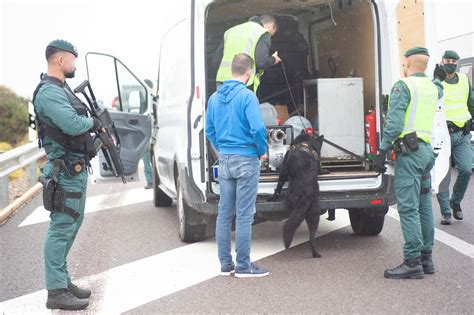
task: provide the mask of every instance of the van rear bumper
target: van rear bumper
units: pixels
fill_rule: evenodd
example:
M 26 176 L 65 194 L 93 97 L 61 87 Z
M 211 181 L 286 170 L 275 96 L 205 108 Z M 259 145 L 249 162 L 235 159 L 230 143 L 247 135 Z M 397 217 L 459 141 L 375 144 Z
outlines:
M 394 189 L 393 176 L 388 175 L 384 175 L 382 182 L 382 186 L 379 190 L 365 191 L 335 192 L 323 192 L 320 196 L 320 203 L 321 209 L 332 209 L 343 208 L 347 209 L 368 208 L 384 208 L 396 203 Z M 289 213 L 284 201 L 270 202 L 266 200 L 272 195 L 264 194 L 257 195 L 256 210 L 256 216 L 264 218 L 277 220 L 287 218 Z M 207 203 L 191 206 L 198 211 L 207 215 L 217 215 L 218 195 L 212 195 L 207 198 Z

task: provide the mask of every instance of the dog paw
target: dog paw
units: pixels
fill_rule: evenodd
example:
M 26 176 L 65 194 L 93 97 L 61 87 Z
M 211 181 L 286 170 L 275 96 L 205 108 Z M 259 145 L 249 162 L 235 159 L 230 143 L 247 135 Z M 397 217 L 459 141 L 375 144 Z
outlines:
M 279 196 L 277 195 L 273 195 L 266 200 L 269 202 L 275 202 L 277 201 Z
M 314 253 L 312 254 L 313 258 L 321 258 L 322 256 L 318 253 Z

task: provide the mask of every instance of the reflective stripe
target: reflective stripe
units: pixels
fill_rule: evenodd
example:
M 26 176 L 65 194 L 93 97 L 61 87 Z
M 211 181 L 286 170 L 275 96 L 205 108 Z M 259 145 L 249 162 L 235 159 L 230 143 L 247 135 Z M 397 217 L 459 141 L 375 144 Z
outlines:
M 449 107 L 450 110 L 455 109 L 462 109 L 468 106 L 467 105 L 466 103 L 457 103 L 455 104 L 450 104 Z

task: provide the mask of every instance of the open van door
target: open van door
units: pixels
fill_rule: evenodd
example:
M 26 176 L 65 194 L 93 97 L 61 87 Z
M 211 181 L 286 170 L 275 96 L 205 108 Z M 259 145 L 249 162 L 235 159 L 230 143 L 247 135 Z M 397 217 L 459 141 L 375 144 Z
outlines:
M 152 98 L 149 88 L 118 59 L 113 56 L 100 53 L 87 53 L 86 58 L 86 63 L 88 78 L 96 96 L 98 105 L 109 110 L 110 116 L 114 123 L 120 139 L 120 155 L 124 168 L 124 175 L 127 181 L 138 181 L 138 164 L 145 153 L 149 152 L 152 126 L 151 116 Z M 97 157 L 91 161 L 94 173 L 91 177 L 95 183 L 117 181 L 121 181 L 121 177 L 117 177 L 107 168 L 104 155 L 100 151 Z

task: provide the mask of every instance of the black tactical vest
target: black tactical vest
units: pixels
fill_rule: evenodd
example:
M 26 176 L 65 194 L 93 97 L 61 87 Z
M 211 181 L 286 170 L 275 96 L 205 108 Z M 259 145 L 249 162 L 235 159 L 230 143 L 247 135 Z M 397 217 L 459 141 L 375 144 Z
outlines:
M 67 153 L 72 152 L 83 154 L 86 156 L 86 164 L 89 165 L 89 161 L 97 154 L 94 144 L 94 139 L 89 132 L 76 136 L 67 135 L 54 125 L 50 125 L 41 120 L 35 108 L 36 126 L 39 140 L 38 141 L 39 148 L 43 147 L 43 138 L 46 136 L 61 145 Z M 42 74 L 40 82 L 36 88 L 33 95 L 33 104 L 35 107 L 35 98 L 40 88 L 45 84 L 52 84 L 62 88 L 65 92 L 73 108 L 74 108 L 78 115 L 88 117 L 88 108 L 75 94 L 69 87 L 67 84 L 62 82 L 56 78 Z

